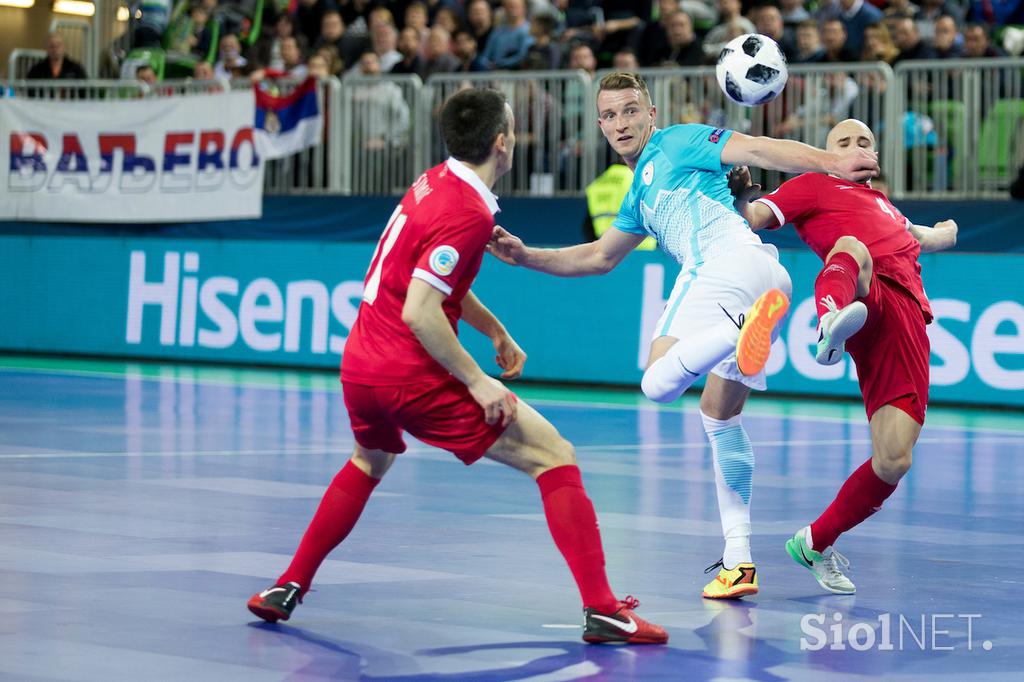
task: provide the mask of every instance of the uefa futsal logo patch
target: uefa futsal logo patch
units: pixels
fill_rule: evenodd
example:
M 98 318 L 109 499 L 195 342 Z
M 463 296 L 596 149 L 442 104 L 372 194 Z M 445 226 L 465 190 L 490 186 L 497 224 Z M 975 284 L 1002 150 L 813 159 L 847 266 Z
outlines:
M 653 161 L 646 164 L 642 171 L 642 179 L 645 184 L 650 185 L 653 179 L 654 172 L 654 168 Z
M 457 251 L 453 246 L 443 245 L 438 247 L 431 253 L 429 261 L 430 268 L 438 275 L 443 277 L 451 274 L 455 268 L 459 259 L 459 255 Z
M 720 140 L 722 135 L 725 131 L 725 129 L 718 128 L 713 131 L 709 136 L 709 142 L 717 144 Z

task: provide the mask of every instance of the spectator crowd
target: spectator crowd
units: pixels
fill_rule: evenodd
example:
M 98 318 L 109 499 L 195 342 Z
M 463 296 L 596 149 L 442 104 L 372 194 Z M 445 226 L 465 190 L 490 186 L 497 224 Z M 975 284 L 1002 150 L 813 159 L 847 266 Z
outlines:
M 712 64 L 728 39 L 755 31 L 775 38 L 791 63 L 882 61 L 893 64 L 902 60 L 994 57 L 1006 54 L 998 42 L 1008 26 L 1024 23 L 1024 0 L 919 0 L 920 6 L 909 0 L 821 0 L 815 4 L 794 0 L 467 0 L 264 0 L 260 21 L 255 22 L 230 0 L 178 0 L 172 8 L 168 1 L 155 13 L 136 22 L 134 44 L 141 47 L 163 46 L 169 54 L 186 55 L 196 78 L 272 75 L 283 76 L 412 73 L 426 79 L 433 73 L 505 70 L 594 69 L 608 67 L 624 69 Z M 82 78 L 85 71 L 65 55 L 59 34 L 48 38 L 46 59 L 31 69 L 31 78 Z M 1024 41 L 1011 30 L 1007 43 L 1015 53 L 1024 50 Z M 258 36 L 251 33 L 253 24 L 263 27 Z

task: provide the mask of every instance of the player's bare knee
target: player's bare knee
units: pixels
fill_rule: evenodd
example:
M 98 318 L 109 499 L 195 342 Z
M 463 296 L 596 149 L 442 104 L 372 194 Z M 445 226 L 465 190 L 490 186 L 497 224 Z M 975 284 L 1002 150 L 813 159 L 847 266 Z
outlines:
M 881 478 L 887 482 L 891 483 L 895 483 L 908 473 L 912 465 L 912 450 L 907 450 L 899 450 L 891 452 L 883 453 L 876 457 L 876 461 L 878 472 Z
M 394 462 L 396 455 L 379 450 L 370 450 L 357 445 L 352 457 L 352 461 L 358 468 L 369 476 L 378 479 L 382 478 Z
M 538 473 L 562 466 L 573 465 L 576 463 L 575 448 L 567 439 L 560 437 L 551 443 L 544 450 Z

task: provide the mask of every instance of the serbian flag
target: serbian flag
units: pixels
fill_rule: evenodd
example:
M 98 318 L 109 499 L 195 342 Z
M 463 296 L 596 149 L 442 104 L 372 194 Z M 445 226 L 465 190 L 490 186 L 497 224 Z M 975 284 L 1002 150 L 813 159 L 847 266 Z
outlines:
M 320 143 L 323 124 L 317 94 L 317 81 L 315 77 L 309 77 L 288 95 L 276 97 L 262 89 L 259 83 L 254 84 L 256 109 L 255 116 L 255 134 L 258 153 L 267 160 L 285 157 Z

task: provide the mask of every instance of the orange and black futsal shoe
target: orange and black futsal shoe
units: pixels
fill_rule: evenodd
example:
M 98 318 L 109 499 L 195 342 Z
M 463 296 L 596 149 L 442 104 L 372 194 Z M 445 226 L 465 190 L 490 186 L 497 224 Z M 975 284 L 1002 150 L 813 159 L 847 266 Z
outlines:
M 759 297 L 746 314 L 740 331 L 736 349 L 736 362 L 740 372 L 746 376 L 754 376 L 762 371 L 770 355 L 772 336 L 775 327 L 784 319 L 790 304 L 789 298 L 779 289 L 770 289 Z
M 247 607 L 254 614 L 264 620 L 272 623 L 281 620 L 288 620 L 296 605 L 302 601 L 301 587 L 296 582 L 289 582 L 282 585 L 275 585 L 263 591 L 252 596 L 248 602 Z
M 709 573 L 716 568 L 720 569 L 716 577 L 704 587 L 702 597 L 709 599 L 735 599 L 745 596 L 756 594 L 758 590 L 757 572 L 754 563 L 740 563 L 731 569 L 725 568 L 723 561 L 720 561 L 706 569 L 704 573 Z
M 583 639 L 586 643 L 660 644 L 668 642 L 668 634 L 662 627 L 648 622 L 637 616 L 634 611 L 639 605 L 639 601 L 631 596 L 627 596 L 625 600 L 619 602 L 619 608 L 612 613 L 604 613 L 589 607 L 584 608 L 585 617 Z

